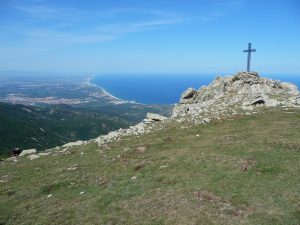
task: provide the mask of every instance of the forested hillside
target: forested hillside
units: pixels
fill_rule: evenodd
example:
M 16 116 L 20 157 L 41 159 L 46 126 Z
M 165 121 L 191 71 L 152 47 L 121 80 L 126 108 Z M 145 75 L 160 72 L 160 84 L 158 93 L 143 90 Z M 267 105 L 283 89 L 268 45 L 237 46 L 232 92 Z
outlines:
M 37 107 L 0 103 L 0 154 L 7 153 L 14 147 L 27 148 L 35 148 L 41 150 L 63 144 L 70 141 L 91 139 L 97 136 L 122 127 L 127 127 L 136 121 L 125 120 L 116 116 L 109 117 L 99 110 L 95 110 L 73 107 L 65 105 L 58 105 L 43 107 Z

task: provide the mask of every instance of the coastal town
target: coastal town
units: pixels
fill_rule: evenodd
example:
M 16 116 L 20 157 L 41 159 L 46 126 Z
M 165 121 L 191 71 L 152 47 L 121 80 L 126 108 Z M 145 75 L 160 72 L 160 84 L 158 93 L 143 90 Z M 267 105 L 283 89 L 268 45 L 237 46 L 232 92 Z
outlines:
M 58 98 L 54 97 L 36 98 L 29 97 L 16 95 L 17 94 L 10 94 L 5 98 L 4 97 L 3 102 L 6 102 L 14 104 L 30 105 L 41 104 L 59 104 L 76 105 L 81 103 L 88 102 L 83 100 L 78 99 L 74 99 Z

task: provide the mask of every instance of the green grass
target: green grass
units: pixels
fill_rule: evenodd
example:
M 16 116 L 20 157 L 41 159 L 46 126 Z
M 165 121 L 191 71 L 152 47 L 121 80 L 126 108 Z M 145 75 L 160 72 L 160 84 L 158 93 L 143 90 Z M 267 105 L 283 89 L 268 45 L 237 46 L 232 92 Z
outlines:
M 201 125 L 183 129 L 184 124 L 170 124 L 163 130 L 138 137 L 132 137 L 110 144 L 106 149 L 101 149 L 94 143 L 83 146 L 74 147 L 69 155 L 54 154 L 31 161 L 24 157 L 17 162 L 3 161 L 0 166 L 0 178 L 8 174 L 8 181 L 0 184 L 0 224 L 156 224 L 271 224 L 286 224 L 293 225 L 300 224 L 300 111 L 295 109 L 293 114 L 278 110 L 265 110 L 260 115 L 248 117 L 238 117 L 232 120 L 213 122 L 206 126 Z M 142 145 L 147 149 L 142 153 L 136 149 Z M 76 171 L 67 169 L 77 165 Z M 248 168 L 243 172 L 245 164 Z M 130 179 L 136 175 L 136 180 Z

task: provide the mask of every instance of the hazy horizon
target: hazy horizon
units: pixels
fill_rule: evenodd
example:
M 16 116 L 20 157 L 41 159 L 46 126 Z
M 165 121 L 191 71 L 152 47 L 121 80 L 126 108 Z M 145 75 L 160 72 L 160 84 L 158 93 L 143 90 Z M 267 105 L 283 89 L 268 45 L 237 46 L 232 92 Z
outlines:
M 219 72 L 214 72 L 209 71 L 205 72 L 179 72 L 175 71 L 163 72 L 141 72 L 137 71 L 131 72 L 90 72 L 60 71 L 33 71 L 27 70 L 29 71 L 23 70 L 0 70 L 0 76 L 6 75 L 4 73 L 14 76 L 42 76 L 44 77 L 56 75 L 56 76 L 69 77 L 75 76 L 84 77 L 88 77 L 113 75 L 136 76 L 148 76 L 153 75 L 158 76 L 156 75 L 169 76 L 178 76 L 189 75 L 202 76 L 209 75 L 222 76 L 233 75 L 239 72 L 247 72 L 244 70 L 239 71 Z M 299 76 L 300 72 L 289 73 L 279 72 L 273 72 L 275 73 L 252 71 L 257 72 L 261 76 Z

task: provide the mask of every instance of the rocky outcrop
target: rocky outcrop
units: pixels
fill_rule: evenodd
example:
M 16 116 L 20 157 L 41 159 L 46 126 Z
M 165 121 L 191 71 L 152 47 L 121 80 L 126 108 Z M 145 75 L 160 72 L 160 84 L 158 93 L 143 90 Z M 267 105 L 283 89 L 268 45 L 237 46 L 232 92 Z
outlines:
M 141 122 L 134 126 L 131 126 L 127 129 L 122 129 L 122 128 L 118 130 L 110 132 L 106 135 L 99 136 L 98 138 L 94 139 L 98 144 L 99 146 L 103 145 L 112 141 L 116 141 L 124 137 L 135 135 L 136 136 L 147 133 L 151 132 L 153 130 L 157 130 L 161 129 L 163 124 L 162 122 L 166 121 L 168 118 L 162 116 L 157 114 L 149 113 L 148 113 L 145 119 Z
M 255 108 L 264 106 L 269 107 L 279 106 L 292 107 L 299 107 L 300 97 L 299 91 L 295 85 L 266 78 L 260 77 L 258 73 L 252 72 L 241 72 L 232 76 L 222 77 L 217 77 L 210 85 L 201 87 L 198 91 L 193 88 L 187 89 L 181 96 L 179 104 L 174 107 L 172 117 L 168 118 L 152 113 L 148 113 L 145 119 L 140 123 L 127 129 L 121 129 L 111 132 L 107 135 L 101 136 L 94 140 L 100 145 L 103 145 L 109 142 L 118 140 L 121 138 L 132 135 L 139 135 L 150 132 L 153 130 L 161 129 L 166 122 L 176 120 L 180 122 L 187 120 L 195 123 L 208 124 L 213 120 L 223 118 L 229 115 L 234 115 L 242 113 L 246 115 L 252 115 L 248 111 L 253 111 Z
M 269 107 L 281 106 L 288 107 L 300 107 L 300 95 L 296 85 L 267 78 L 260 77 L 258 73 L 252 72 L 241 72 L 232 76 L 222 77 L 217 77 L 210 85 L 201 87 L 197 92 L 195 89 L 190 88 L 182 94 L 179 104 L 174 107 L 172 118 L 177 118 L 181 117 L 194 118 L 201 117 L 201 119 L 196 120 L 203 122 L 203 118 L 206 116 L 217 118 L 221 115 L 228 113 L 235 113 L 239 110 L 251 111 L 258 107 L 264 106 Z
M 100 147 L 105 147 L 109 143 L 131 136 L 137 136 L 164 128 L 167 123 L 188 121 L 194 124 L 208 124 L 216 120 L 240 114 L 247 115 L 256 114 L 256 108 L 263 107 L 272 107 L 281 106 L 285 108 L 294 107 L 300 107 L 300 93 L 295 85 L 288 83 L 260 77 L 258 73 L 250 72 L 241 72 L 232 76 L 222 77 L 217 77 L 210 85 L 202 87 L 198 90 L 191 88 L 187 89 L 181 96 L 179 104 L 174 107 L 172 117 L 167 118 L 157 114 L 148 113 L 143 121 L 134 126 L 131 126 L 127 129 L 121 129 L 110 132 L 106 135 L 99 136 L 98 138 L 87 141 L 80 141 L 68 143 L 60 147 L 59 146 L 52 149 L 46 150 L 45 156 L 53 153 L 53 157 L 57 154 L 70 154 L 69 149 L 75 146 L 84 145 L 91 142 L 97 142 Z M 35 149 L 25 150 L 19 155 L 31 155 L 27 157 L 32 160 L 41 157 L 42 153 L 37 154 Z M 137 152 L 144 152 L 146 148 L 142 147 Z M 18 160 L 14 156 L 12 160 Z

